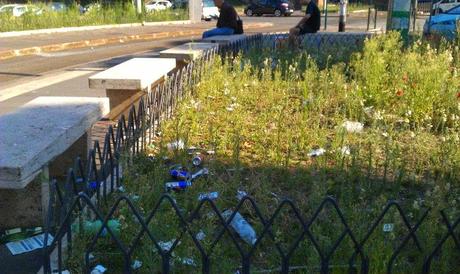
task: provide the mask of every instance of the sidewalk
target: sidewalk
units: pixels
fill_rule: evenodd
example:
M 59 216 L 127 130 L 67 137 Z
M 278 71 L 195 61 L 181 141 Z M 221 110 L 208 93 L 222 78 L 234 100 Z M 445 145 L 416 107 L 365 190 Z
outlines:
M 131 41 L 143 41 L 179 37 L 199 35 L 205 30 L 215 26 L 215 22 L 201 22 L 203 23 L 191 24 L 163 25 L 145 26 L 132 26 L 97 29 L 52 33 L 42 33 L 13 37 L 0 37 L 0 60 L 20 56 L 30 55 L 41 52 L 47 52 L 86 47 L 98 46 L 116 43 L 123 43 Z M 251 29 L 269 27 L 273 24 L 265 23 L 253 23 L 245 25 L 245 29 Z

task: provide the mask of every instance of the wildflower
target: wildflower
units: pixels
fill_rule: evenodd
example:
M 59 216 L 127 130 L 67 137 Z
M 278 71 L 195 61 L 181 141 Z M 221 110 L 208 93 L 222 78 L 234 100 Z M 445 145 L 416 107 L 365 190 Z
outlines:
M 459 99 L 460 101 L 460 92 L 458 92 L 456 96 L 458 100 Z
M 404 95 L 404 91 L 402 89 L 398 89 L 396 93 L 396 96 L 400 97 Z
M 407 85 L 409 78 L 407 74 L 404 74 L 402 80 L 403 78 L 404 83 L 406 83 Z
M 352 133 L 358 133 L 362 132 L 364 126 L 362 123 L 358 122 L 349 121 L 345 121 L 342 125 L 342 127 L 346 129 L 347 132 Z

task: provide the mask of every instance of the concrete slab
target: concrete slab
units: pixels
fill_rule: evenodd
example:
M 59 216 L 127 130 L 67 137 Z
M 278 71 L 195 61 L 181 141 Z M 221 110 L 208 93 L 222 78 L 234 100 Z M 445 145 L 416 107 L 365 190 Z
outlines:
M 89 87 L 96 89 L 131 90 L 143 90 L 149 87 L 153 83 L 171 71 L 176 67 L 176 60 L 171 58 L 134 58 L 125 62 L 99 73 L 89 77 Z
M 109 112 L 109 103 L 107 98 L 71 97 L 38 97 L 12 112 L 0 117 L 0 189 L 19 189 L 23 188 L 32 181 L 45 165 L 65 151 L 90 129 L 91 125 Z
M 240 34 L 236 35 L 224 35 L 209 37 L 201 40 L 204 42 L 216 43 L 223 44 L 229 43 L 246 39 L 247 37 L 247 35 L 243 34 Z
M 175 58 L 179 61 L 189 60 L 193 60 L 201 56 L 205 52 L 211 49 L 219 47 L 217 44 L 209 43 L 202 43 L 192 42 L 190 43 L 186 43 L 182 45 L 165 50 L 160 52 L 160 57 L 169 58 Z

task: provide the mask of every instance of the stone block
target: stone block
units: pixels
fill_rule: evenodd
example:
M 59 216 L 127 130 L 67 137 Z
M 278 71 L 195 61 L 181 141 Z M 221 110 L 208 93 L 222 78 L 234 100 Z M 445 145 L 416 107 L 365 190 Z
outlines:
M 174 58 L 178 60 L 178 61 L 193 60 L 201 56 L 208 50 L 219 47 L 217 44 L 209 43 L 203 43 L 189 42 L 191 43 L 186 43 L 182 45 L 165 50 L 160 52 L 160 57 L 169 58 Z

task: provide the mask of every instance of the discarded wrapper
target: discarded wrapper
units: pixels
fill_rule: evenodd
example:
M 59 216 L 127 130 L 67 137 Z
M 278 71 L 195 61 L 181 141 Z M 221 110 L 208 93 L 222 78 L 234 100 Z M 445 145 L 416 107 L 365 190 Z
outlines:
M 91 272 L 91 274 L 98 274 L 105 273 L 107 270 L 108 269 L 101 265 L 96 265 Z
M 239 190 L 237 192 L 236 198 L 240 201 L 246 196 L 248 196 L 247 192 Z
M 199 194 L 198 200 L 200 201 L 205 199 L 206 198 L 210 199 L 211 200 L 216 200 L 218 198 L 219 194 L 218 192 L 210 192 L 208 193 L 203 193 Z
M 202 162 L 202 157 L 200 155 L 196 155 L 192 160 L 193 165 L 196 166 L 200 166 Z
M 179 150 L 184 149 L 184 145 L 185 145 L 183 140 L 180 139 L 178 140 L 167 144 L 167 148 L 171 150 Z
M 138 260 L 135 260 L 132 265 L 133 266 L 131 266 L 133 270 L 136 270 L 142 267 L 142 262 Z
M 314 149 L 310 151 L 307 155 L 310 157 L 315 157 L 323 155 L 326 151 L 326 150 L 322 148 L 317 148 L 319 149 Z
M 173 239 L 167 242 L 163 242 L 163 241 L 158 242 L 158 244 L 163 251 L 169 251 L 172 247 L 174 243 L 176 240 L 177 239 Z
M 352 133 L 359 133 L 363 131 L 364 126 L 365 125 L 359 122 L 351 121 L 345 121 L 342 125 L 342 127 L 346 129 L 347 132 Z
M 350 148 L 347 146 L 343 146 L 341 149 L 342 156 L 343 155 L 350 155 L 351 153 Z
M 22 240 L 14 242 L 7 243 L 6 245 L 12 254 L 12 255 L 16 255 L 29 252 L 34 250 L 43 248 L 45 245 L 45 233 L 38 235 Z M 53 239 L 52 235 L 48 234 L 47 246 L 51 245 Z
M 183 258 L 180 260 L 182 264 L 192 266 L 197 266 L 197 265 L 193 259 L 191 258 Z
M 204 240 L 205 236 L 206 238 L 206 234 L 201 230 L 195 235 L 197 236 L 195 236 L 197 240 L 201 241 Z

